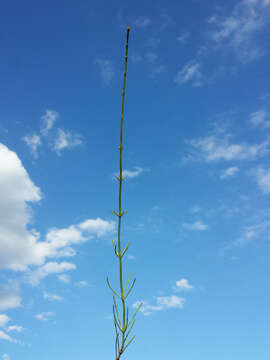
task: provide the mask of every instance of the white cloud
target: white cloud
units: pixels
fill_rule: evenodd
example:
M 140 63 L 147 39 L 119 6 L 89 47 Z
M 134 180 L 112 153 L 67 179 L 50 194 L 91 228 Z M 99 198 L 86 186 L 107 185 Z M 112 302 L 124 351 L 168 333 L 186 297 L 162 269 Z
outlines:
M 74 264 L 64 262 L 58 263 L 52 262 L 48 262 L 44 265 L 48 258 L 72 257 L 77 253 L 70 245 L 86 242 L 95 236 L 99 237 L 107 235 L 115 230 L 115 221 L 106 221 L 100 218 L 94 219 L 88 219 L 77 225 L 72 225 L 67 228 L 61 229 L 53 228 L 48 231 L 43 241 L 39 241 L 40 235 L 37 231 L 29 229 L 32 218 L 32 212 L 28 202 L 38 202 L 41 198 L 41 194 L 40 190 L 31 180 L 17 155 L 2 144 L 0 144 L 0 191 L 2 195 L 0 201 L 0 268 L 18 271 L 24 271 L 28 270 L 30 265 L 40 267 L 37 269 L 32 268 L 27 274 L 27 278 L 34 284 L 38 284 L 40 280 L 53 273 L 61 273 L 75 268 Z M 4 309 L 20 306 L 20 298 L 17 292 L 10 287 L 0 287 L 0 311 Z
M 62 301 L 63 299 L 64 298 L 55 294 L 49 293 L 45 291 L 44 290 L 43 295 L 44 299 L 46 299 L 54 301 Z
M 177 39 L 180 43 L 185 44 L 189 36 L 189 33 L 187 32 L 185 32 L 181 34 L 177 37 Z
M 266 194 L 270 194 L 270 169 L 264 169 L 260 168 L 255 171 L 254 170 L 255 177 L 256 175 L 258 185 L 262 192 Z
M 69 131 L 65 131 L 65 130 L 59 128 L 57 132 L 57 135 L 52 146 L 53 150 L 59 155 L 60 155 L 62 150 L 67 149 L 74 148 L 74 147 L 82 145 L 82 140 L 80 135 L 79 134 L 75 134 Z
M 255 224 L 243 227 L 241 237 L 234 242 L 231 247 L 234 246 L 243 246 L 249 243 L 255 242 L 255 241 L 263 239 L 269 239 L 270 221 L 268 220 L 262 220 L 264 221 L 259 221 Z
M 11 338 L 7 333 L 3 332 L 5 331 L 0 330 L 0 340 L 3 339 L 1 340 L 6 340 L 12 342 L 13 342 L 12 336 Z
M 38 158 L 38 149 L 41 145 L 42 143 L 39 135 L 35 134 L 31 134 L 33 135 L 27 135 L 23 137 L 23 139 L 27 146 L 29 147 L 32 154 L 34 158 Z
M 140 175 L 140 174 L 145 170 L 139 167 L 135 167 L 136 170 L 130 170 L 124 169 L 122 173 L 122 176 L 125 177 L 130 178 L 134 178 Z
M 6 324 L 10 321 L 9 317 L 5 314 L 0 314 L 0 327 L 5 327 Z
M 169 296 L 161 297 L 156 297 L 155 301 L 155 305 L 151 305 L 146 301 L 138 301 L 133 304 L 133 308 L 137 309 L 140 304 L 143 303 L 139 311 L 143 313 L 143 315 L 147 316 L 151 314 L 151 312 L 156 311 L 161 311 L 170 308 L 177 308 L 182 309 L 185 301 L 185 299 L 179 297 L 174 295 Z
M 269 21 L 269 13 L 266 8 L 270 4 L 268 0 L 242 0 L 235 5 L 230 15 L 221 19 L 216 14 L 209 18 L 215 20 L 210 22 L 213 26 L 212 37 L 217 44 L 230 47 L 235 53 L 237 57 L 241 62 L 246 63 L 261 57 L 264 53 L 263 45 L 256 40 L 256 36 L 266 27 Z
M 47 262 L 47 263 L 40 267 L 36 270 L 32 270 L 27 273 L 27 280 L 33 285 L 38 285 L 42 279 L 43 279 L 52 274 L 56 274 L 68 271 L 74 270 L 76 269 L 76 265 L 72 263 L 68 262 L 63 262 L 59 263 L 55 262 Z
M 202 221 L 196 221 L 192 223 L 185 223 L 184 222 L 183 227 L 189 230 L 191 230 L 204 231 L 208 229 L 208 225 L 203 223 Z
M 84 280 L 82 280 L 78 282 L 77 281 L 76 286 L 81 287 L 86 287 L 88 284 L 88 282 Z
M 9 309 L 16 308 L 21 306 L 21 299 L 18 293 L 18 287 L 17 285 L 13 283 L 13 284 L 4 285 L 0 285 L 0 311 L 3 311 Z
M 114 76 L 114 71 L 113 66 L 110 60 L 106 59 L 97 59 L 96 62 L 100 70 L 101 76 L 102 79 L 105 84 L 105 85 L 109 85 L 111 82 Z
M 197 213 L 201 211 L 202 210 L 200 206 L 196 205 L 195 205 L 191 208 L 191 212 L 193 213 Z
M 202 75 L 200 71 L 200 65 L 198 62 L 194 61 L 190 61 L 178 72 L 176 76 L 174 81 L 178 84 L 180 85 L 189 82 L 191 82 L 192 86 L 201 86 L 202 84 Z
M 16 325 L 12 325 L 8 327 L 7 331 L 10 332 L 14 331 L 18 332 L 22 332 L 23 328 L 22 326 Z
M 188 280 L 184 278 L 183 278 L 176 281 L 175 288 L 177 290 L 192 290 L 193 288 L 193 286 L 189 284 Z
M 47 109 L 44 116 L 41 117 L 42 121 L 41 133 L 43 136 L 47 136 L 49 132 L 53 127 L 59 115 L 56 111 Z
M 58 280 L 63 283 L 69 283 L 70 281 L 70 276 L 66 274 L 62 274 L 58 276 Z
M 225 179 L 231 177 L 233 177 L 239 170 L 240 169 L 236 166 L 232 166 L 234 167 L 230 167 L 226 169 L 221 173 L 220 177 L 221 179 Z
M 139 28 L 144 28 L 150 25 L 151 23 L 150 19 L 148 17 L 144 16 L 140 16 L 133 21 L 133 25 L 134 25 Z
M 4 353 L 2 357 L 2 360 L 10 360 L 10 358 L 8 354 Z
M 99 218 L 95 219 L 90 219 L 86 220 L 78 225 L 78 227 L 89 234 L 92 234 L 98 237 L 106 236 L 106 235 L 111 233 L 114 232 L 115 228 L 115 222 L 113 221 L 107 221 L 100 219 L 102 218 Z
M 207 162 L 224 160 L 222 161 L 237 160 L 253 160 L 265 155 L 265 154 L 269 153 L 270 137 L 266 139 L 266 140 L 259 144 L 251 145 L 243 143 L 241 144 L 234 144 L 230 143 L 231 134 L 228 134 L 221 138 L 215 135 L 211 135 L 204 138 L 197 139 L 188 141 L 192 146 L 195 151 L 195 157 L 196 157 Z
M 15 152 L 11 151 L 4 145 L 0 143 L 0 160 L 1 164 L 0 171 L 0 189 L 1 193 L 0 220 L 0 268 L 6 268 L 16 270 L 25 270 L 28 264 L 36 264 L 40 263 L 40 258 L 34 249 L 34 245 L 39 236 L 36 232 L 28 230 L 27 227 L 31 220 L 31 211 L 28 205 L 29 202 L 36 202 L 40 201 L 41 197 L 40 189 L 34 185 Z
M 35 315 L 35 318 L 41 321 L 48 321 L 49 317 L 53 316 L 53 313 L 51 312 L 45 312 Z
M 270 127 L 270 114 L 267 110 L 263 109 L 261 109 L 257 111 L 250 114 L 250 121 L 253 126 L 259 126 L 263 128 L 267 128 Z

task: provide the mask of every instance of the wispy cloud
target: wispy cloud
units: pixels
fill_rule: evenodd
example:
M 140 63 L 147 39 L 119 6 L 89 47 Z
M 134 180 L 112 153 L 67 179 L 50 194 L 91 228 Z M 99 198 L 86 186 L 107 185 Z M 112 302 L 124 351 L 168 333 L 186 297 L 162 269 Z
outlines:
M 63 149 L 70 149 L 83 144 L 81 135 L 59 128 L 54 131 L 53 128 L 56 121 L 59 117 L 59 113 L 54 110 L 47 109 L 44 114 L 41 118 L 41 126 L 38 134 L 34 133 L 27 135 L 25 135 L 22 139 L 30 149 L 31 152 L 34 158 L 38 159 L 38 151 L 41 146 L 45 143 L 53 150 L 59 155 Z
M 147 316 L 151 314 L 152 312 L 165 310 L 171 308 L 177 309 L 182 309 L 185 301 L 186 300 L 175 295 L 170 295 L 172 296 L 156 297 L 156 298 L 153 305 L 150 305 L 149 302 L 145 301 L 138 301 L 133 304 L 133 308 L 137 309 L 140 304 L 143 303 L 139 311 L 143 313 L 143 315 Z
M 232 166 L 234 167 L 230 167 L 222 171 L 221 175 L 220 176 L 220 177 L 222 180 L 232 177 L 239 171 L 239 167 L 237 166 Z
M 7 331 L 10 332 L 14 332 L 12 331 L 18 332 L 22 332 L 23 328 L 22 326 L 16 325 L 10 325 L 9 327 L 8 325 Z
M 259 168 L 255 170 L 254 169 L 253 173 L 256 177 L 258 185 L 261 190 L 264 194 L 270 194 L 270 169 L 267 169 Z
M 232 134 L 223 134 L 222 137 L 214 134 L 203 138 L 195 139 L 187 141 L 193 148 L 193 153 L 189 156 L 184 158 L 184 160 L 193 159 L 198 159 L 203 160 L 207 162 L 219 161 L 242 160 L 253 160 L 263 156 L 269 153 L 270 137 L 258 144 L 251 145 L 246 143 L 231 143 L 230 139 L 232 138 Z
M 112 81 L 115 72 L 114 71 L 113 66 L 110 60 L 106 59 L 97 59 L 96 62 L 100 70 L 101 77 L 105 85 L 109 85 Z
M 163 13 L 160 15 L 161 23 L 161 30 L 164 30 L 168 28 L 170 24 L 174 23 L 173 22 L 172 17 L 165 13 Z
M 157 65 L 159 66 L 154 66 L 151 70 L 151 77 L 155 77 L 160 74 L 162 73 L 166 70 L 166 66 L 164 65 Z
M 210 17 L 209 22 L 212 26 L 211 36 L 215 42 L 223 47 L 226 46 L 232 49 L 240 61 L 244 63 L 257 59 L 264 54 L 264 45 L 260 42 L 256 41 L 257 34 L 265 28 L 269 22 L 270 19 L 269 14 L 269 1 L 261 0 L 242 0 L 235 5 L 230 16 L 221 17 L 216 14 Z
M 146 60 L 149 62 L 153 62 L 157 60 L 158 56 L 156 53 L 152 52 L 147 52 L 145 55 Z
M 19 294 L 19 292 L 18 285 L 17 285 L 13 283 L 9 283 L 11 284 L 4 285 L 0 285 L 0 311 L 8 310 L 9 309 L 13 309 L 21 306 L 21 298 Z
M 269 128 L 270 126 L 270 112 L 269 112 L 265 109 L 261 109 L 257 111 L 250 114 L 250 122 L 253 126 L 265 128 Z
M 42 312 L 42 313 L 35 315 L 35 318 L 39 320 L 45 322 L 43 321 L 48 321 L 49 318 L 54 315 L 52 312 Z
M 76 284 L 75 285 L 79 287 L 86 287 L 88 284 L 88 282 L 84 280 L 83 280 L 76 282 Z
M 53 301 L 62 301 L 63 299 L 64 298 L 55 294 L 49 293 L 45 291 L 44 290 L 43 295 L 44 299 L 47 299 Z
M 123 178 L 134 178 L 139 176 L 142 172 L 146 171 L 146 170 L 140 167 L 135 167 L 135 170 L 130 170 L 124 169 L 122 173 Z M 113 176 L 114 179 L 115 177 L 116 176 L 120 176 L 116 173 L 114 173 Z
M 194 61 L 190 61 L 178 72 L 174 80 L 179 85 L 190 82 L 192 86 L 197 87 L 202 85 L 202 75 L 200 71 L 200 65 L 198 62 Z
M 47 136 L 49 132 L 53 127 L 59 115 L 56 111 L 47 109 L 44 115 L 41 117 L 42 121 L 41 133 L 43 136 Z
M 57 274 L 62 273 L 68 271 L 74 270 L 76 269 L 76 265 L 72 263 L 68 262 L 63 262 L 59 263 L 55 262 L 47 262 L 47 263 L 41 266 L 36 270 L 32 270 L 27 273 L 27 279 L 30 284 L 34 285 L 38 285 L 42 279 L 43 279 L 52 274 Z
M 65 131 L 65 130 L 59 128 L 55 139 L 51 146 L 59 156 L 63 150 L 66 149 L 70 149 L 79 146 L 81 146 L 83 142 L 82 141 L 81 135 L 73 133 L 69 131 Z
M 188 38 L 189 38 L 189 34 L 188 32 L 184 32 L 182 33 L 179 35 L 178 35 L 177 39 L 181 44 L 185 44 L 186 43 Z
M 34 133 L 34 134 L 29 135 L 25 135 L 23 138 L 23 140 L 30 149 L 31 153 L 32 153 L 33 157 L 37 159 L 38 157 L 38 149 L 42 144 L 42 142 L 40 136 Z
M 144 28 L 148 27 L 151 23 L 151 20 L 146 16 L 140 16 L 138 17 L 132 22 L 134 26 L 138 27 L 139 28 Z
M 68 284 L 66 283 L 70 283 L 70 276 L 67 274 L 61 274 L 58 276 L 58 280 L 63 283 Z
M 185 223 L 184 222 L 183 227 L 189 230 L 202 231 L 204 231 L 208 229 L 208 225 L 206 224 L 202 221 L 196 221 L 192 223 Z

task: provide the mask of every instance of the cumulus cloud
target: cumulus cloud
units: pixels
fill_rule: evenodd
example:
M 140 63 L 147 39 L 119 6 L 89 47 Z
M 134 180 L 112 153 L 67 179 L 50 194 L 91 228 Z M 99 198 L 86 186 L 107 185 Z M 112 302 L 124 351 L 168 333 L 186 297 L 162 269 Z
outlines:
M 221 175 L 220 176 L 220 177 L 222 180 L 225 179 L 232 177 L 239 171 L 239 168 L 236 166 L 232 166 L 234 167 L 230 167 L 222 171 Z
M 202 85 L 202 75 L 200 69 L 200 65 L 198 62 L 194 61 L 190 61 L 178 72 L 176 76 L 174 81 L 179 85 L 190 82 L 193 86 L 197 87 Z
M 4 353 L 2 357 L 2 360 L 10 360 L 10 358 L 8 354 Z
M 151 314 L 152 312 L 165 310 L 169 308 L 175 308 L 182 309 L 185 301 L 185 299 L 179 297 L 174 295 L 170 295 L 172 296 L 156 297 L 154 306 L 148 303 L 150 302 L 144 301 L 138 301 L 133 304 L 133 308 L 137 309 L 140 304 L 143 303 L 139 311 L 143 313 L 143 315 L 147 316 Z
M 196 221 L 192 223 L 185 223 L 184 222 L 183 227 L 189 230 L 202 231 L 204 231 L 208 229 L 208 225 L 204 223 L 202 222 L 204 221 Z
M 175 290 L 183 291 L 188 290 L 192 290 L 193 288 L 193 287 L 189 282 L 187 279 L 183 278 L 176 281 L 175 288 Z
M 34 134 L 24 136 L 23 139 L 23 140 L 30 149 L 31 152 L 34 158 L 38 158 L 38 149 L 42 144 L 40 136 L 34 133 Z
M 98 66 L 100 71 L 101 77 L 105 85 L 109 85 L 111 83 L 114 76 L 114 71 L 113 66 L 110 60 L 106 59 L 98 59 L 97 58 L 96 63 Z
M 48 321 L 48 320 L 52 315 L 53 317 L 53 313 L 51 312 L 42 312 L 42 313 L 35 315 L 35 318 L 41 321 Z
M 29 229 L 32 218 L 32 213 L 29 203 L 39 202 L 41 198 L 41 191 L 31 180 L 16 153 L 10 150 L 2 144 L 0 144 L 0 190 L 2 195 L 0 201 L 0 268 L 18 271 L 25 271 L 32 265 L 40 267 L 38 270 L 32 270 L 31 274 L 37 279 L 36 282 L 45 277 L 50 273 L 58 273 L 64 271 L 52 271 L 52 268 L 56 269 L 65 269 L 65 266 L 71 266 L 74 268 L 74 265 L 63 265 L 68 263 L 59 263 L 49 262 L 44 265 L 48 258 L 73 257 L 77 252 L 70 246 L 85 242 L 95 237 L 99 237 L 104 236 L 114 231 L 115 227 L 115 221 L 106 221 L 100 218 L 94 219 L 87 219 L 79 224 L 70 226 L 62 229 L 53 228 L 48 231 L 43 241 L 40 241 L 40 235 L 37 231 Z M 19 304 L 19 297 L 13 295 L 9 300 L 11 305 L 14 306 Z

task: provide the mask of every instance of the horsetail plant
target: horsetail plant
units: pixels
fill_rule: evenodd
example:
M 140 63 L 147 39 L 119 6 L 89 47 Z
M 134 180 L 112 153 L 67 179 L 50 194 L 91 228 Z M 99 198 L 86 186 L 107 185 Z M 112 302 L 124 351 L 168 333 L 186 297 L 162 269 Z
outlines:
M 126 44 L 125 59 L 123 83 L 121 115 L 120 138 L 120 143 L 119 147 L 120 155 L 120 171 L 119 176 L 115 176 L 119 183 L 119 201 L 118 212 L 112 210 L 112 212 L 118 219 L 118 235 L 117 244 L 112 240 L 114 252 L 119 261 L 119 269 L 120 293 L 114 290 L 111 286 L 107 275 L 107 283 L 113 294 L 113 316 L 115 331 L 115 356 L 116 360 L 119 360 L 121 356 L 129 345 L 134 339 L 135 335 L 129 338 L 130 333 L 136 321 L 135 317 L 142 304 L 137 308 L 130 320 L 129 315 L 129 309 L 126 303 L 127 298 L 134 286 L 136 279 L 135 277 L 130 287 L 129 284 L 133 273 L 131 272 L 125 285 L 123 283 L 123 264 L 122 260 L 130 245 L 130 243 L 127 244 L 123 251 L 122 250 L 120 233 L 121 229 L 121 221 L 122 217 L 127 211 L 122 211 L 122 183 L 123 179 L 122 172 L 122 158 L 123 144 L 122 140 L 123 136 L 123 129 L 124 107 L 125 93 L 127 69 L 128 51 L 128 46 L 130 27 L 127 27 L 126 38 Z M 120 301 L 122 312 L 118 311 L 117 299 Z

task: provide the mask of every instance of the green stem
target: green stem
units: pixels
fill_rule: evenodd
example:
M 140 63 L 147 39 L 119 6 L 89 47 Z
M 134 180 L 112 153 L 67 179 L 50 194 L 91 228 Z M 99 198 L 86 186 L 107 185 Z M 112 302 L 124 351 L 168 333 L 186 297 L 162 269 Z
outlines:
M 122 138 L 123 140 L 123 130 L 124 108 L 125 93 L 126 83 L 127 68 L 128 50 L 128 44 L 130 29 L 128 26 L 126 37 L 126 47 L 125 62 L 124 73 L 123 84 L 122 97 L 121 116 L 120 139 L 120 144 L 119 148 L 120 152 L 120 159 L 119 190 L 119 202 L 118 215 L 119 213 L 118 220 L 118 239 L 119 269 L 120 283 L 120 287 L 122 306 L 122 312 L 123 316 L 122 325 L 123 329 L 122 334 L 122 342 L 120 352 L 124 352 L 125 332 L 125 318 L 126 314 L 125 303 L 125 297 L 123 289 L 123 281 L 122 262 L 122 258 L 123 254 L 121 252 L 121 241 L 120 237 L 122 212 L 122 180 L 123 182 L 122 173 L 122 161 L 123 143 Z

